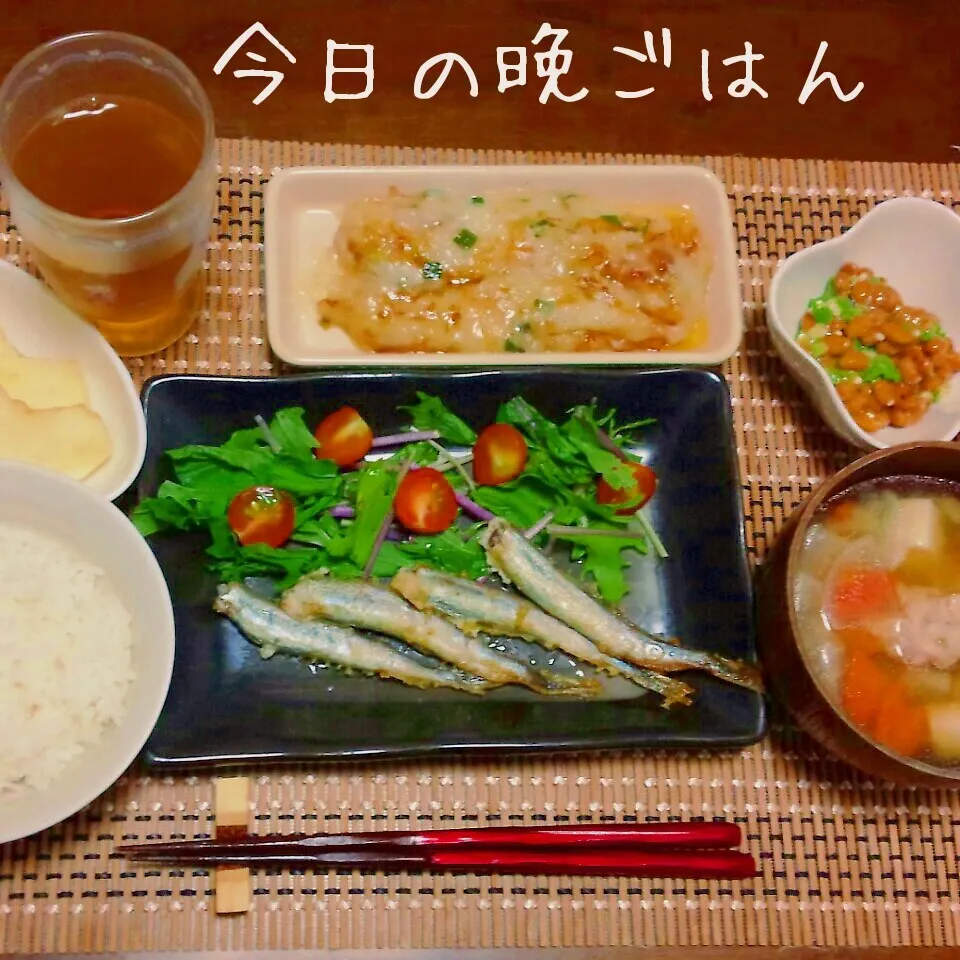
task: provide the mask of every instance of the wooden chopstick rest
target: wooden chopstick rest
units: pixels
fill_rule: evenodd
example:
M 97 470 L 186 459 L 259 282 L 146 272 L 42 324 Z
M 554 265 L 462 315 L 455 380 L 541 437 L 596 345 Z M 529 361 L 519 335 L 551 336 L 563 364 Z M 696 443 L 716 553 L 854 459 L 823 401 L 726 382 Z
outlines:
M 217 839 L 228 840 L 235 836 L 247 835 L 249 814 L 249 779 L 245 777 L 216 778 L 214 785 L 214 834 Z M 215 912 L 219 915 L 225 915 L 245 913 L 250 910 L 252 903 L 249 866 L 218 866 L 214 871 Z

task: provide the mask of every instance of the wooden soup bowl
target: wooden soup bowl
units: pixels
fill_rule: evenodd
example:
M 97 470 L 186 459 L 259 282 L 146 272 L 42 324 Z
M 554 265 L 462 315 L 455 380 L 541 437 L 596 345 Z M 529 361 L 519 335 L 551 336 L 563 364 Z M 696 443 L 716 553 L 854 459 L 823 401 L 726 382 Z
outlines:
M 960 483 L 960 444 L 947 442 L 917 442 L 884 449 L 860 458 L 821 484 L 790 516 L 756 576 L 759 651 L 767 682 L 791 714 L 799 727 L 838 757 L 875 778 L 905 786 L 960 787 L 960 766 L 948 769 L 899 756 L 867 738 L 838 712 L 811 671 L 798 639 L 799 626 L 791 594 L 804 544 L 814 513 L 825 501 L 864 481 L 899 476 L 931 477 Z

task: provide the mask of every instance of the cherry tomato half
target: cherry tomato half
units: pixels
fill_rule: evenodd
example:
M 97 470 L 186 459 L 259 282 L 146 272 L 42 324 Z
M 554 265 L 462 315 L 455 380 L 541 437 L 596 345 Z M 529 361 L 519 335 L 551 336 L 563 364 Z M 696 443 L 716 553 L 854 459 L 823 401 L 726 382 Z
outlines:
M 395 498 L 394 507 L 397 518 L 406 529 L 414 533 L 423 534 L 439 533 L 451 526 L 456 519 L 458 507 L 454 490 L 442 473 L 430 467 L 423 467 L 409 471 L 399 485 Z
M 318 458 L 331 460 L 341 467 L 347 467 L 362 459 L 369 453 L 374 439 L 372 430 L 356 409 L 349 406 L 343 406 L 329 415 L 317 426 L 314 435 L 318 443 L 315 453 Z
M 656 474 L 651 468 L 639 463 L 629 463 L 633 476 L 633 482 L 620 489 L 614 488 L 601 477 L 597 480 L 596 499 L 599 504 L 612 505 L 626 503 L 630 505 L 615 512 L 620 515 L 628 515 L 634 513 L 648 502 L 654 494 L 657 482 Z
M 237 494 L 228 506 L 227 521 L 242 545 L 261 544 L 278 548 L 288 540 L 295 526 L 295 507 L 293 499 L 285 492 L 269 486 L 254 486 L 246 489 Z
M 482 485 L 499 485 L 514 479 L 522 473 L 526 465 L 528 457 L 527 443 L 519 430 L 508 424 L 496 423 L 485 427 L 480 433 L 473 447 L 473 472 L 475 481 Z

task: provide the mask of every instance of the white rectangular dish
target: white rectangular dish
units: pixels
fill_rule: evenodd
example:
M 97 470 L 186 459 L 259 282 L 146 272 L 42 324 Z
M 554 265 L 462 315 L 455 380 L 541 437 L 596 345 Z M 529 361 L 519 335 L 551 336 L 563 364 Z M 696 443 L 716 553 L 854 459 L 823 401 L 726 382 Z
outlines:
M 743 336 L 743 320 L 735 236 L 729 202 L 721 181 L 707 169 L 695 166 L 507 165 L 342 168 L 310 167 L 285 169 L 274 174 L 265 191 L 265 281 L 268 336 L 272 350 L 283 362 L 300 367 L 347 366 L 377 367 L 563 365 L 719 365 L 735 353 Z M 706 298 L 707 342 L 697 350 L 602 352 L 377 353 L 358 348 L 342 329 L 320 326 L 317 305 L 335 273 L 334 241 L 343 209 L 356 200 L 385 195 L 392 186 L 407 191 L 451 189 L 477 192 L 504 189 L 571 190 L 616 203 L 685 206 L 694 217 L 713 257 Z

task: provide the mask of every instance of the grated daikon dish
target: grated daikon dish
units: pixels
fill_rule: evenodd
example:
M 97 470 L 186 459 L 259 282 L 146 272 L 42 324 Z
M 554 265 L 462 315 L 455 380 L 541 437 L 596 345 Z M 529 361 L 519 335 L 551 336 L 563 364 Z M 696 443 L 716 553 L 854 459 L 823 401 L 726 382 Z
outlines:
M 359 348 L 374 352 L 513 353 L 683 350 L 700 348 L 707 340 L 706 296 L 713 258 L 690 211 L 683 207 L 641 207 L 577 194 L 515 190 L 491 191 L 482 196 L 435 189 L 407 194 L 394 189 L 388 196 L 353 202 L 344 212 L 335 241 L 336 277 L 319 302 L 319 323 L 345 331 Z

